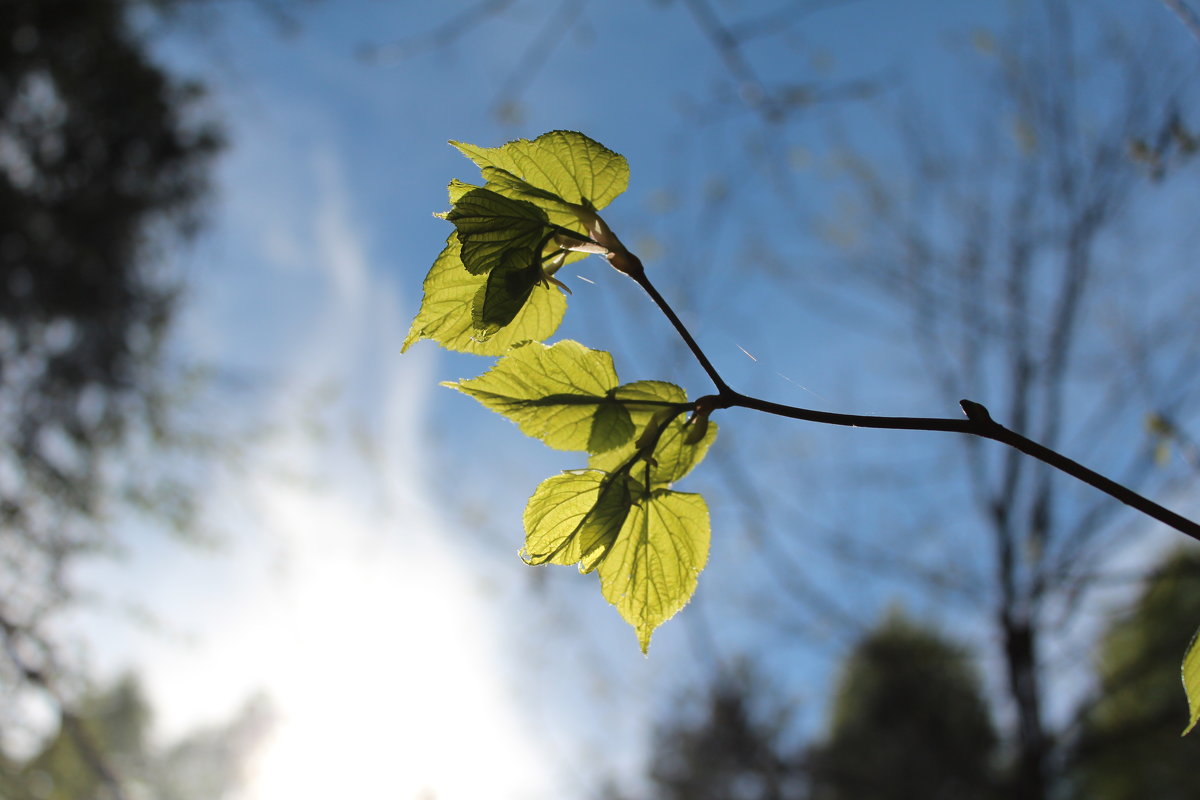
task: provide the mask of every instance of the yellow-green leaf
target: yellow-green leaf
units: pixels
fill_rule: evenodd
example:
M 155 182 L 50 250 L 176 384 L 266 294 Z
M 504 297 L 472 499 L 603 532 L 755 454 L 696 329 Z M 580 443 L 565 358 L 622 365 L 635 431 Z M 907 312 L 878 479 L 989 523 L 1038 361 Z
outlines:
M 531 186 L 574 204 L 603 208 L 628 187 L 629 169 L 625 158 L 582 134 L 571 131 L 551 131 L 532 140 L 518 139 L 497 148 L 485 148 L 458 142 L 450 142 L 481 168 L 492 167 L 507 171 Z
M 481 169 L 486 188 L 506 197 L 533 203 L 547 214 L 551 222 L 579 233 L 585 233 L 585 220 L 593 213 L 581 205 L 569 202 L 555 194 L 536 187 L 513 174 L 507 170 L 488 166 Z
M 1189 706 L 1189 723 L 1182 735 L 1187 735 L 1197 724 L 1200 719 L 1200 629 L 1194 635 L 1186 651 L 1181 670 L 1183 683 Z
M 526 435 L 540 439 L 551 447 L 564 450 L 586 450 L 592 439 L 621 440 L 609 445 L 615 447 L 632 437 L 634 428 L 628 414 L 604 417 L 600 424 L 611 429 L 610 433 L 594 431 L 599 406 L 611 402 L 608 394 L 618 386 L 618 378 L 609 353 L 590 349 L 575 341 L 565 340 L 549 346 L 533 342 L 514 349 L 487 372 L 476 378 L 445 384 L 474 398 L 486 407 L 515 421 Z
M 643 654 L 647 651 L 654 630 L 681 609 L 691 599 L 696 587 L 698 576 L 707 561 L 711 536 L 708 509 L 701 495 L 658 490 L 635 500 L 616 538 L 598 567 L 603 595 L 635 629 Z
M 678 481 L 694 468 L 704 457 L 716 437 L 718 426 L 710 423 L 695 443 L 687 443 L 688 436 L 695 432 L 687 422 L 687 413 L 681 413 L 669 421 L 661 432 L 649 431 L 650 436 L 658 435 L 658 440 L 652 455 L 652 460 L 636 464 L 629 474 L 649 488 L 663 487 Z M 593 455 L 589 461 L 589 467 L 606 471 L 615 471 L 635 455 L 639 444 L 636 440 L 614 450 Z M 645 425 L 656 424 L 651 418 Z
M 462 244 L 460 256 L 467 271 L 473 274 L 483 274 L 505 263 L 520 262 L 523 267 L 537 262 L 543 241 L 549 229 L 549 223 L 545 212 L 531 203 L 506 197 L 484 188 L 470 190 L 458 198 L 445 218 L 456 225 L 458 237 Z
M 683 391 L 667 383 L 641 382 L 618 386 L 618 378 L 609 353 L 588 348 L 578 342 L 567 340 L 549 346 L 538 343 L 529 343 L 514 349 L 487 372 L 479 377 L 446 384 L 474 398 L 486 407 L 515 421 L 524 433 L 558 449 L 599 453 L 627 444 L 655 411 L 684 401 Z
M 548 206 L 573 215 L 580 206 L 576 203 L 571 203 L 553 192 L 539 188 L 522 179 L 508 170 L 493 166 L 483 166 L 480 171 L 485 183 L 485 187 L 504 196 L 533 203 L 544 209 Z
M 484 288 L 476 293 L 471 305 L 472 321 L 480 338 L 490 337 L 513 321 L 523 308 L 544 276 L 540 265 L 536 262 L 522 264 L 525 255 L 518 253 L 508 253 L 502 263 L 487 274 Z
M 526 542 L 520 556 L 531 565 L 550 563 L 564 565 L 578 564 L 581 572 L 589 572 L 603 561 L 621 529 L 631 508 L 630 488 L 623 476 L 610 476 L 592 469 L 563 473 L 548 479 L 538 486 L 528 503 L 524 515 Z
M 662 381 L 636 381 L 621 385 L 614 393 L 614 398 L 630 409 L 631 417 L 635 425 L 639 430 L 644 428 L 661 408 L 669 404 L 680 404 L 688 402 L 686 392 L 677 385 Z
M 527 301 L 510 323 L 489 337 L 486 332 L 478 330 L 473 319 L 473 306 L 479 293 L 485 288 L 488 276 L 470 274 L 463 266 L 460 255 L 461 244 L 456 235 L 452 234 L 425 278 L 422 303 L 403 345 L 403 351 L 420 339 L 432 339 L 447 349 L 481 355 L 501 355 L 517 342 L 546 339 L 557 329 L 565 313 L 566 302 L 559 289 L 539 284 L 534 286 Z
M 452 179 L 447 188 L 449 201 L 452 206 L 458 202 L 462 197 L 471 191 L 481 188 L 480 187 L 465 183 L 456 179 Z M 443 218 L 448 217 L 448 212 L 444 214 L 440 213 L 434 215 Z

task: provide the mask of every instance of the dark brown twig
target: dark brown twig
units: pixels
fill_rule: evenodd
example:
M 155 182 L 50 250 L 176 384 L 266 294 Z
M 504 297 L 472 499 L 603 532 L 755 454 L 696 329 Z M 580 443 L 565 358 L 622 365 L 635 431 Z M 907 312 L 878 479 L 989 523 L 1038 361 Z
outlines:
M 786 405 L 745 395 L 729 387 L 679 317 L 650 281 L 639 260 L 629 253 L 629 261 L 635 266 L 621 269 L 640 285 L 672 324 L 717 389 L 717 394 L 700 398 L 695 405 L 715 409 L 740 407 L 794 419 L 849 427 L 962 433 L 993 440 L 1039 460 L 1093 487 L 1200 542 L 1200 525 L 1156 503 L 1126 487 L 994 421 L 984 406 L 968 399 L 960 402 L 966 419 L 914 417 L 890 417 L 829 412 Z

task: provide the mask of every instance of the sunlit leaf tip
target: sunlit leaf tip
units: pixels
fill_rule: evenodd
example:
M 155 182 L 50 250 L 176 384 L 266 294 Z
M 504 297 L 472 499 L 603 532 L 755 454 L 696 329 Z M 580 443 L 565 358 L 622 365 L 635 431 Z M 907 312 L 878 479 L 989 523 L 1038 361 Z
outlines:
M 1195 728 L 1200 718 L 1200 630 L 1197 630 L 1187 648 L 1181 670 L 1183 683 L 1189 706 L 1189 724 L 1181 735 L 1185 736 Z
M 642 495 L 634 502 L 614 543 L 598 568 L 603 595 L 635 630 L 642 652 L 646 654 L 654 631 L 685 606 L 694 594 L 699 574 L 707 562 L 711 535 L 708 509 L 702 496 L 660 489 Z

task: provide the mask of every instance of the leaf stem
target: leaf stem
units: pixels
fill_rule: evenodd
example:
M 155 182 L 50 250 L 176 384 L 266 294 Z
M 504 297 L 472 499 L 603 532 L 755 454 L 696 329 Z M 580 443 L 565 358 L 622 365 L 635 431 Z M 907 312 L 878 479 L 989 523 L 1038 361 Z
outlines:
M 628 256 L 631 263 L 627 268 L 621 270 L 630 276 L 650 297 L 672 324 L 701 366 L 705 371 L 722 397 L 736 394 L 722 378 L 682 321 L 650 281 L 640 260 L 630 252 Z

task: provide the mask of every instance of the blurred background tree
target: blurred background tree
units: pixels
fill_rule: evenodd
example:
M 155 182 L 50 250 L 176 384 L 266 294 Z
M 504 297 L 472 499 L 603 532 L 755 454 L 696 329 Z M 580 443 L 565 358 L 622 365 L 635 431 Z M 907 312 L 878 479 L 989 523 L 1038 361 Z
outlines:
M 812 746 L 808 755 L 812 778 L 811 800 L 845 800 L 868 797 L 883 800 L 975 799 L 1006 796 L 998 790 L 996 735 L 978 675 L 967 651 L 930 629 L 917 625 L 895 610 L 853 648 L 842 664 L 826 737 Z
M 967 650 L 894 609 L 851 648 L 842 661 L 826 734 L 807 744 L 798 738 L 797 719 L 784 694 L 757 670 L 745 666 L 712 680 L 697 712 L 696 703 L 678 702 L 671 717 L 659 723 L 649 755 L 644 796 L 653 800 L 837 800 L 867 798 L 874 800 L 975 800 L 1005 797 L 997 737 L 977 671 Z
M 8 0 L 0 4 L 0 497 L 0 681 L 5 687 L 0 733 L 8 726 L 30 687 L 60 709 L 65 734 L 81 733 L 69 710 L 79 683 L 49 629 L 52 617 L 73 599 L 72 570 L 78 560 L 119 548 L 112 524 L 120 516 L 147 512 L 159 526 L 187 529 L 194 516 L 185 455 L 204 449 L 211 429 L 183 423 L 178 400 L 186 388 L 186 372 L 165 353 L 166 336 L 177 310 L 182 280 L 168 268 L 167 247 L 197 230 L 211 162 L 222 144 L 217 127 L 204 117 L 202 86 L 169 74 L 153 57 L 134 20 L 177 5 L 167 0 L 145 3 L 116 0 Z M 135 708 L 128 704 L 130 730 L 137 728 Z
M 655 800 L 797 800 L 804 797 L 804 773 L 796 753 L 793 710 L 773 691 L 769 681 L 747 664 L 718 676 L 699 698 L 677 704 L 678 714 L 661 722 L 652 740 L 645 797 Z M 616 800 L 627 796 L 611 788 L 607 795 Z
M 5 800 L 100 800 L 141 797 L 157 800 L 220 800 L 231 797 L 243 779 L 244 767 L 270 725 L 271 712 L 264 698 L 251 699 L 233 719 L 211 729 L 193 733 L 165 747 L 154 743 L 151 733 L 153 715 L 137 677 L 127 674 L 108 687 L 84 694 L 77 707 L 63 717 L 63 726 L 31 757 L 23 761 L 7 760 L 0 769 L 0 789 Z M 72 731 L 73 727 L 85 731 L 84 736 Z

